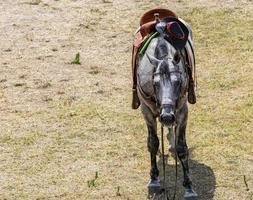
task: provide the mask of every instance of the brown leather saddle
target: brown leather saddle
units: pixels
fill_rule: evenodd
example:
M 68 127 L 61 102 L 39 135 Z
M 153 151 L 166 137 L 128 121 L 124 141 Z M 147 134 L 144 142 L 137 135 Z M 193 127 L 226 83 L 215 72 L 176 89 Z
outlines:
M 155 31 L 155 27 L 157 23 L 157 20 L 161 20 L 165 18 L 166 17 L 171 17 L 178 18 L 178 17 L 175 13 L 170 10 L 161 8 L 156 8 L 158 9 L 154 9 L 150 10 L 143 14 L 140 20 L 140 26 L 137 30 L 134 35 L 134 38 L 132 52 L 132 77 L 133 81 L 132 90 L 133 95 L 132 102 L 132 107 L 133 109 L 137 109 L 139 107 L 140 103 L 137 93 L 136 86 L 137 88 L 137 78 L 136 74 L 137 70 L 137 63 L 136 63 L 138 55 L 138 51 L 141 46 L 146 38 L 152 33 Z M 194 91 L 194 81 L 190 81 L 191 85 L 193 82 L 193 88 L 189 89 L 193 95 L 191 95 L 190 99 L 192 99 L 188 102 L 192 103 L 196 103 L 196 99 Z M 191 75 L 190 80 L 192 77 Z

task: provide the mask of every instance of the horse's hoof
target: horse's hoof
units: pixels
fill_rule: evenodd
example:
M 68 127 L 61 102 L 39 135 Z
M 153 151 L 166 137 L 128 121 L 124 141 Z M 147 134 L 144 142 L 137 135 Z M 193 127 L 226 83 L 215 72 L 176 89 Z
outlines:
M 188 200 L 192 200 L 196 199 L 197 195 L 198 196 L 196 192 L 191 188 L 189 188 L 185 190 L 184 198 Z
M 160 182 L 158 179 L 151 179 L 148 184 L 148 187 L 161 187 Z
M 148 186 L 148 197 L 152 199 L 153 198 L 159 196 L 161 193 L 161 188 L 160 181 L 157 179 L 152 180 L 152 178 L 149 182 L 147 188 Z

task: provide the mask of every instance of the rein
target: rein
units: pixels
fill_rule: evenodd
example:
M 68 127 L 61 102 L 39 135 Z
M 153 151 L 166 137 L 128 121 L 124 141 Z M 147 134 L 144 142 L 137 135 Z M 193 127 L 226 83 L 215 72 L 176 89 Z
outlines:
M 165 162 L 164 145 L 164 128 L 162 124 L 161 126 L 161 134 L 162 150 L 163 166 L 163 179 L 164 177 L 163 186 L 164 192 L 166 196 L 166 200 L 169 200 L 169 195 L 166 193 L 169 193 L 168 189 L 167 191 L 165 187 L 166 178 L 165 169 L 166 167 Z M 175 181 L 173 197 L 173 200 L 175 200 L 177 189 L 177 179 L 178 175 L 177 158 L 177 151 L 175 151 Z M 172 127 L 173 133 L 171 133 L 175 135 L 175 141 L 174 139 L 175 145 L 175 149 L 177 144 L 176 130 L 176 126 L 174 126 Z

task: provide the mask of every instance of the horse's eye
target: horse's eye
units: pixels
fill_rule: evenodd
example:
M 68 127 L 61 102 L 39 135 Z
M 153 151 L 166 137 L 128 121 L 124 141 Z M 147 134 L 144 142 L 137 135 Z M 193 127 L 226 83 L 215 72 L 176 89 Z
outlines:
M 173 61 L 176 65 L 177 64 L 179 63 L 181 59 L 181 54 L 180 56 L 179 52 L 176 52 L 174 56 Z
M 159 82 L 154 82 L 154 86 L 157 88 L 159 88 L 160 85 Z

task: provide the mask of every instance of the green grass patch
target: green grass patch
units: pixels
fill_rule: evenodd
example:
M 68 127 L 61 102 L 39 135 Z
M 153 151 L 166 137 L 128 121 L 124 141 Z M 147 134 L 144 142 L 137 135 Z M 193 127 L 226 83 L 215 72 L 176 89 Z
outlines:
M 75 64 L 80 65 L 81 64 L 80 59 L 80 53 L 78 53 L 75 55 L 75 59 L 71 62 L 71 64 Z

